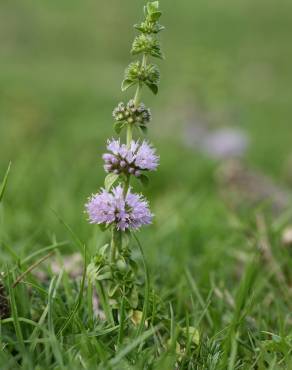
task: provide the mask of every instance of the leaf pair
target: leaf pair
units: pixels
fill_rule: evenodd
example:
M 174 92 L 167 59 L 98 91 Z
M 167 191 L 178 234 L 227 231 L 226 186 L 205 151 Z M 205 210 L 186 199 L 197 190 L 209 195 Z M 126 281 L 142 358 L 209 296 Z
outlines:
M 106 191 L 110 191 L 113 186 L 118 179 L 120 175 L 118 174 L 111 173 L 107 175 L 105 179 L 105 189 Z M 136 178 L 143 184 L 141 185 L 147 186 L 149 182 L 149 178 L 146 175 L 142 174 Z

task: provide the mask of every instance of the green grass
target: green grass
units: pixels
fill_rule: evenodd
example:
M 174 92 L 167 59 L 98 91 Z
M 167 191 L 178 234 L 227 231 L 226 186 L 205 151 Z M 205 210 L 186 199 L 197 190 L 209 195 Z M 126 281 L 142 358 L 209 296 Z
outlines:
M 12 161 L 3 199 L 0 185 L 0 270 L 5 273 L 4 281 L 11 308 L 10 317 L 0 321 L 0 369 L 174 369 L 177 361 L 179 369 L 292 369 L 291 302 L 291 252 L 281 246 L 281 230 L 292 221 L 289 213 L 273 216 L 262 207 L 232 210 L 224 202 L 214 177 L 217 163 L 185 147 L 181 139 L 184 126 L 188 119 L 207 121 L 214 127 L 228 125 L 244 128 L 252 139 L 246 160 L 249 166 L 257 168 L 288 188 L 292 186 L 287 167 L 292 154 L 291 147 L 292 84 L 290 36 L 291 32 L 291 3 L 281 0 L 278 5 L 260 0 L 218 1 L 201 0 L 161 1 L 167 30 L 162 36 L 166 60 L 161 64 L 162 78 L 160 93 L 156 100 L 148 92 L 143 97 L 154 113 L 149 135 L 162 156 L 159 171 L 153 174 L 146 192 L 156 217 L 154 225 L 139 233 L 149 271 L 150 281 L 147 316 L 148 328 L 128 327 L 128 320 L 121 326 L 93 318 L 87 283 L 80 279 L 71 279 L 65 270 L 56 276 L 47 265 L 48 281 L 41 281 L 29 272 L 14 288 L 12 283 L 35 263 L 52 252 L 62 261 L 71 252 L 87 253 L 85 263 L 110 237 L 87 223 L 83 210 L 88 195 L 96 191 L 103 181 L 101 156 L 106 138 L 113 135 L 111 112 L 117 101 L 128 98 L 119 91 L 123 71 L 129 60 L 129 49 L 133 34 L 131 26 L 140 14 L 143 2 L 117 1 L 106 2 L 57 0 L 42 2 L 8 0 L 0 4 L 0 179 L 4 179 L 8 164 Z M 273 257 L 268 260 L 258 251 L 263 240 L 267 241 Z M 132 239 L 133 254 L 143 269 L 143 261 L 137 243 Z M 193 328 L 200 341 L 191 335 Z

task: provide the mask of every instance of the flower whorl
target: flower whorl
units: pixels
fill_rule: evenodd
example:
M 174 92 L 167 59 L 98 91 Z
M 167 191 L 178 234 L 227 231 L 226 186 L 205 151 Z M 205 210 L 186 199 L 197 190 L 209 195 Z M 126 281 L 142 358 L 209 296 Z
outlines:
M 91 197 L 86 205 L 86 209 L 89 216 L 89 222 L 94 224 L 115 225 L 116 229 L 124 231 L 127 229 L 137 230 L 143 225 L 151 224 L 152 219 L 152 215 L 149 209 L 148 202 L 141 196 L 143 195 L 132 193 L 130 188 L 125 196 L 124 191 L 120 184 L 109 192 L 104 189 L 99 193 Z
M 155 149 L 152 147 L 144 140 L 141 144 L 138 140 L 136 142 L 132 140 L 129 146 L 120 143 L 120 140 L 115 140 L 113 139 L 108 141 L 107 149 L 112 153 L 105 153 L 103 156 L 105 163 L 104 167 L 105 171 L 109 173 L 112 172 L 116 174 L 132 174 L 138 177 L 141 175 L 141 171 L 151 171 L 155 170 L 158 166 L 159 162 L 159 157 L 155 153 Z

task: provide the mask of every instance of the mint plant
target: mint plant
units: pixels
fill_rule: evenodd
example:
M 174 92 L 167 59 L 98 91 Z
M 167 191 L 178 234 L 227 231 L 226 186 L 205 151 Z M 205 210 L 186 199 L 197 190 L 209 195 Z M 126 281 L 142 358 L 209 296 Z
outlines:
M 140 99 L 143 87 L 149 88 L 153 93 L 157 95 L 160 76 L 158 65 L 149 62 L 149 57 L 163 58 L 157 34 L 165 28 L 158 23 L 161 16 L 158 1 L 148 2 L 144 9 L 145 18 L 141 23 L 134 26 L 139 33 L 134 39 L 131 50 L 133 56 L 140 56 L 140 60 L 130 63 L 126 69 L 124 79 L 122 83 L 122 91 L 136 86 L 134 97 L 127 103 L 122 102 L 113 110 L 114 126 L 116 134 L 126 133 L 126 141 L 123 142 L 122 138 L 109 139 L 107 143 L 107 152 L 103 155 L 104 169 L 107 174 L 103 188 L 98 193 L 91 196 L 85 207 L 91 224 L 99 224 L 103 231 L 109 230 L 111 234 L 111 242 L 102 247 L 94 257 L 88 267 L 89 291 L 89 299 L 91 299 L 92 287 L 97 282 L 98 293 L 102 301 L 105 314 L 110 322 L 121 321 L 124 316 L 130 317 L 134 324 L 140 323 L 145 312 L 142 312 L 144 306 L 140 286 L 142 285 L 140 272 L 137 264 L 133 259 L 130 247 L 131 235 L 145 225 L 151 224 L 153 216 L 150 210 L 148 201 L 140 194 L 135 193 L 133 189 L 133 179 L 140 181 L 144 185 L 148 185 L 148 173 L 157 169 L 159 162 L 159 158 L 154 148 L 147 140 L 142 140 L 137 136 L 147 133 L 148 125 L 151 119 L 151 112 Z

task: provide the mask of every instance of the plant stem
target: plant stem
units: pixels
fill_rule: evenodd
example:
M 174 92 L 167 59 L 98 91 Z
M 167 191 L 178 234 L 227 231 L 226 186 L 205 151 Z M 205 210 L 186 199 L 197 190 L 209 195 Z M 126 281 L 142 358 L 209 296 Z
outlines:
M 116 229 L 113 225 L 112 229 L 111 240 L 111 250 L 110 261 L 111 263 L 115 263 L 117 258 L 117 254 L 118 254 L 121 248 L 121 244 L 122 240 L 121 235 L 121 231 Z
M 134 101 L 135 107 L 139 107 L 138 106 L 140 102 L 142 89 L 142 84 L 141 80 L 138 84 L 134 98 Z M 143 54 L 142 63 L 142 68 L 145 68 L 147 64 L 147 55 L 145 54 Z
M 115 231 L 116 231 L 114 226 L 112 227 L 111 242 L 111 250 L 110 261 L 111 263 L 115 263 L 116 257 L 116 249 L 117 249 L 115 237 Z
M 127 194 L 129 189 L 130 183 L 130 175 L 128 174 L 126 178 L 124 189 L 124 196 L 126 197 Z
M 91 280 L 89 278 L 88 284 L 87 295 L 88 313 L 88 320 L 89 326 L 92 326 L 93 324 L 93 303 L 92 299 L 93 295 L 93 284 Z
M 141 99 L 142 88 L 142 84 L 141 80 L 138 84 L 135 94 L 134 99 L 134 103 L 135 107 L 138 107 Z M 131 142 L 133 138 L 133 124 L 130 124 L 130 122 L 127 126 L 127 147 L 130 148 Z M 130 175 L 128 175 L 126 179 L 124 191 L 125 197 L 126 195 L 129 187 L 130 181 Z M 145 54 L 143 54 L 142 63 L 142 68 L 145 68 L 147 64 L 147 55 Z
M 139 82 L 135 93 L 134 99 L 134 103 L 135 107 L 139 107 L 138 106 L 140 102 L 142 88 L 142 84 L 143 83 Z
M 131 143 L 133 135 L 133 125 L 129 123 L 127 126 L 127 147 L 130 148 Z
M 103 285 L 102 282 L 98 281 L 96 283 L 96 287 L 99 299 L 100 299 L 102 307 L 104 311 L 107 321 L 113 324 L 114 324 L 114 319 L 112 313 L 111 307 L 109 303 L 109 299 L 106 293 Z

